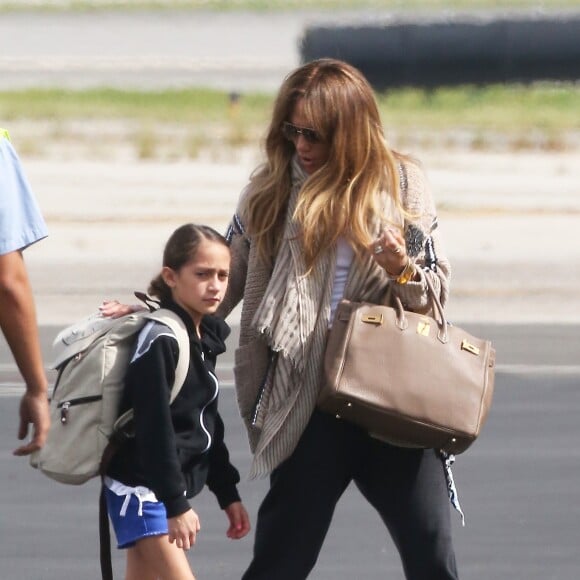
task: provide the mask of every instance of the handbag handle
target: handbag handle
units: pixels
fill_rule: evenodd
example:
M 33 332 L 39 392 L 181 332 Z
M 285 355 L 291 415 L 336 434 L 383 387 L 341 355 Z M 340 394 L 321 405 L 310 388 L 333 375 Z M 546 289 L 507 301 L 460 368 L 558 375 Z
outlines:
M 425 277 L 427 288 L 427 292 L 432 305 L 433 317 L 437 324 L 439 329 L 437 335 L 440 342 L 444 344 L 449 340 L 447 331 L 448 323 L 444 313 L 443 307 L 434 288 L 433 283 L 429 276 L 425 273 Z M 403 305 L 400 298 L 391 292 L 387 292 L 387 296 L 392 295 L 396 312 L 397 326 L 402 330 L 408 329 L 408 323 Z

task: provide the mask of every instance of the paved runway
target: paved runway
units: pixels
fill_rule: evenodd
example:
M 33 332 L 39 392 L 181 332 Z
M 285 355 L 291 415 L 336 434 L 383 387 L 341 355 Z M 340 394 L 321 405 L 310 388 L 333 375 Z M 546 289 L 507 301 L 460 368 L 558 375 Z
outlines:
M 2 14 L 0 21 L 0 73 L 3 88 L 51 86 L 78 88 L 109 86 L 144 88 L 177 87 L 200 85 L 229 90 L 275 90 L 289 70 L 299 63 L 298 42 L 304 26 L 311 20 L 328 20 L 334 18 L 332 14 L 305 13 L 297 11 L 258 12 L 218 11 L 178 11 L 117 10 L 110 11 L 58 13 L 44 12 Z
M 480 440 L 458 459 L 454 471 L 468 523 L 463 529 L 458 516 L 452 513 L 458 560 L 462 580 L 576 580 L 580 569 L 580 424 L 577 417 L 580 406 L 579 327 L 570 325 L 478 325 L 469 328 L 493 340 L 500 353 L 493 408 Z M 0 504 L 2 508 L 0 531 L 0 580 L 94 580 L 98 579 L 97 482 L 78 487 L 59 485 L 31 469 L 25 459 L 11 457 L 10 452 L 16 445 L 16 406 L 21 388 L 4 349 L 0 345 L 0 478 Z M 310 577 L 315 580 L 355 579 L 360 580 L 403 579 L 397 555 L 377 516 L 351 485 L 341 501 L 315 572 Z M 251 554 L 251 538 L 234 543 L 225 537 L 225 520 L 211 494 L 204 492 L 192 502 L 202 519 L 202 531 L 191 559 L 200 580 L 238 579 Z M 224 381 L 220 404 L 227 427 L 227 438 L 234 461 L 243 474 L 247 474 L 250 459 L 231 384 L 231 351 L 221 360 L 220 373 Z M 261 498 L 267 487 L 266 481 L 244 481 L 240 487 L 253 521 Z M 123 558 L 115 551 L 114 555 L 118 578 L 122 577 Z M 53 338 L 56 328 L 46 327 L 42 332 L 45 345 Z

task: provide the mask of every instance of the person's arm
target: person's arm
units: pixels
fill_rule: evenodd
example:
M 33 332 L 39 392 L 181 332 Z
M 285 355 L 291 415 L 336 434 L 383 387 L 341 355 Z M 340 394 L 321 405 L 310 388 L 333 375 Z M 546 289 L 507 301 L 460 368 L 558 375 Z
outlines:
M 249 238 L 246 234 L 238 214 L 235 214 L 230 224 L 226 233 L 226 238 L 229 244 L 231 253 L 231 265 L 227 291 L 223 301 L 220 305 L 216 314 L 225 319 L 243 298 L 245 288 L 250 248 L 250 242 Z
M 21 441 L 27 436 L 29 423 L 33 425 L 32 440 L 14 451 L 14 455 L 27 455 L 40 448 L 45 442 L 50 422 L 47 391 L 48 383 L 43 365 L 37 325 L 34 299 L 23 257 L 21 251 L 14 251 L 0 256 L 0 326 L 15 359 L 17 365 L 26 385 L 26 391 L 21 400 L 18 437 Z
M 216 419 L 213 440 L 209 453 L 209 470 L 207 480 L 207 486 L 215 495 L 221 508 L 225 511 L 229 524 L 226 534 L 230 539 L 240 539 L 250 532 L 250 522 L 248 514 L 240 498 L 237 487 L 240 480 L 239 471 L 230 463 L 229 452 L 225 443 L 224 436 L 225 429 L 223 421 L 218 412 Z
M 170 406 L 170 392 L 174 381 L 178 352 L 175 338 L 164 335 L 164 331 L 155 326 L 146 326 L 140 333 L 136 348 L 125 379 L 126 388 L 134 413 L 134 426 L 137 451 L 140 465 L 148 485 L 166 508 L 168 527 L 168 540 L 179 548 L 188 550 L 195 544 L 197 532 L 201 529 L 198 515 L 191 507 L 186 497 L 186 485 L 181 469 L 178 456 Z
M 170 543 L 175 543 L 178 548 L 188 550 L 195 544 L 197 535 L 201 528 L 199 517 L 193 509 L 192 508 L 180 515 L 168 518 L 168 539 Z
M 225 430 L 223 421 L 219 413 L 216 417 L 212 443 L 209 453 L 209 468 L 206 482 L 208 487 L 216 497 L 221 508 L 224 509 L 232 503 L 241 501 L 237 488 L 240 478 L 238 470 L 231 464 L 227 447 L 224 438 L 224 434 Z
M 408 187 L 403 196 L 403 203 L 409 213 L 413 216 L 418 216 L 415 222 L 407 224 L 405 235 L 405 249 L 411 261 L 414 270 L 408 280 L 401 283 L 394 282 L 392 288 L 408 310 L 419 312 L 428 312 L 431 306 L 427 291 L 425 277 L 429 277 L 443 305 L 447 302 L 449 291 L 451 269 L 449 261 L 445 254 L 441 238 L 440 229 L 437 219 L 436 209 L 429 183 L 419 163 L 410 162 L 405 164 L 405 169 L 407 176 Z
M 191 508 L 186 496 L 186 484 L 178 457 L 176 439 L 170 406 L 170 394 L 174 379 L 178 353 L 177 343 L 174 337 L 167 336 L 160 325 L 147 325 L 141 331 L 134 355 L 127 372 L 125 380 L 125 386 L 129 401 L 134 411 L 134 429 L 138 461 L 147 485 L 165 505 L 168 519 L 187 513 Z
M 251 529 L 249 516 L 242 502 L 238 501 L 232 503 L 224 509 L 229 521 L 229 526 L 226 532 L 227 537 L 231 539 L 240 539 L 247 535 Z

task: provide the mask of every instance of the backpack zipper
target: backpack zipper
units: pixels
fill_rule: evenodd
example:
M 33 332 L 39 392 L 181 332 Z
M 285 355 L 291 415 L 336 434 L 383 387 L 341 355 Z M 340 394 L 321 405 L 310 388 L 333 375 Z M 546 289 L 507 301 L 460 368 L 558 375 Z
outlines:
M 93 395 L 65 401 L 60 402 L 57 406 L 57 409 L 60 409 L 60 420 L 62 424 L 66 424 L 68 421 L 69 410 L 71 406 L 76 406 L 82 404 L 90 403 L 98 401 L 102 399 L 102 395 Z

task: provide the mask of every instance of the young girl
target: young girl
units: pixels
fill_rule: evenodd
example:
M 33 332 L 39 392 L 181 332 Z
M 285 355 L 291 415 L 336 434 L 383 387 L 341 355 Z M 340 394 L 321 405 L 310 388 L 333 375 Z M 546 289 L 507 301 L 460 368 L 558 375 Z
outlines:
M 230 329 L 221 319 L 211 316 L 221 303 L 227 288 L 230 264 L 230 250 L 224 238 L 210 227 L 186 224 L 175 231 L 165 246 L 162 272 L 150 283 L 149 294 L 160 301 L 161 307 L 170 309 L 181 317 L 190 335 L 190 364 L 186 380 L 175 401 L 168 405 L 178 356 L 177 340 L 170 330 L 159 322 L 151 321 L 142 329 L 127 373 L 121 411 L 134 408 L 135 437 L 127 442 L 112 459 L 106 478 L 108 511 L 121 549 L 127 549 L 126 580 L 195 580 L 185 553 L 195 542 L 200 526 L 199 518 L 186 499 L 198 494 L 206 482 L 229 519 L 228 538 L 239 539 L 246 535 L 250 528 L 248 515 L 235 488 L 240 479 L 238 472 L 229 462 L 229 454 L 224 441 L 224 426 L 217 409 L 218 382 L 214 372 L 217 355 L 225 351 L 224 341 Z

